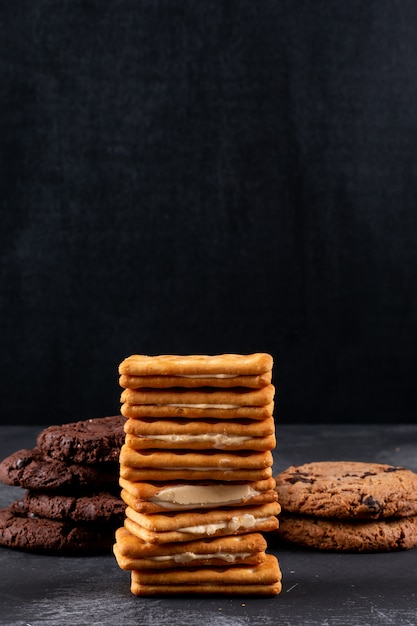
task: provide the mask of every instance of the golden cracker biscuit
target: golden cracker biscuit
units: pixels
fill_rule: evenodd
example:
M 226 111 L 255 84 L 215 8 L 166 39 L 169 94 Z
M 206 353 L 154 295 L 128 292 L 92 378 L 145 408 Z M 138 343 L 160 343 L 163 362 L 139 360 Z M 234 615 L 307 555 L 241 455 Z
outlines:
M 273 478 L 249 483 L 241 483 L 201 482 L 188 484 L 179 482 L 165 484 L 133 482 L 120 477 L 119 482 L 122 489 L 122 496 L 125 502 L 135 510 L 142 513 L 151 513 L 169 511 L 191 510 L 200 508 L 214 508 L 226 506 L 244 506 L 277 501 L 278 495 L 274 488 L 275 482 Z
M 227 597 L 233 596 L 258 597 L 268 597 L 278 595 L 282 589 L 282 584 L 279 582 L 269 585 L 259 585 L 261 584 L 247 585 L 211 584 L 197 585 L 144 585 L 134 580 L 131 584 L 131 593 L 143 597 L 150 597 L 187 595 L 188 596 L 193 594 L 200 595 L 211 595 L 215 596 L 224 595 Z
M 138 376 L 153 376 L 192 375 L 196 376 L 209 375 L 257 375 L 272 370 L 273 364 L 273 357 L 266 353 L 255 353 L 247 355 L 233 354 L 209 355 L 159 355 L 155 356 L 139 355 L 132 355 L 123 360 L 119 366 L 119 374 Z
M 218 420 L 160 419 L 127 419 L 124 426 L 126 441 L 131 448 L 136 449 L 154 448 L 199 449 L 213 449 L 272 450 L 276 444 L 274 419 L 271 417 L 264 420 Z M 127 435 L 134 435 L 129 439 Z
M 209 528 L 213 531 L 207 534 L 207 527 L 202 528 L 200 533 L 196 532 L 194 526 L 192 532 L 185 530 L 177 530 L 158 532 L 150 530 L 142 526 L 129 517 L 125 518 L 124 525 L 129 531 L 140 539 L 145 542 L 162 544 L 167 543 L 179 543 L 206 538 L 245 534 L 248 532 L 253 533 L 263 533 L 276 531 L 278 527 L 278 518 L 272 516 L 261 520 L 257 520 L 249 530 L 244 527 L 231 531 L 227 523 L 217 525 L 214 530 L 212 526 Z
M 196 418 L 207 419 L 227 419 L 225 420 L 238 419 L 263 420 L 269 418 L 273 415 L 274 406 L 274 402 L 261 406 L 241 406 L 237 408 L 202 408 L 194 406 L 152 405 L 132 404 L 125 402 L 121 407 L 121 414 L 125 417 L 134 419 L 139 418 L 185 418 L 192 419 Z
M 227 597 L 233 596 L 246 597 L 269 597 L 277 595 L 281 592 L 282 588 L 281 581 L 270 585 L 263 585 L 259 584 L 249 585 L 214 584 L 194 585 L 147 585 L 141 584 L 135 580 L 132 580 L 131 587 L 132 594 L 143 597 L 150 597 L 187 595 L 188 596 L 193 595 L 216 596 L 223 595 Z
M 120 450 L 120 465 L 141 469 L 150 468 L 169 470 L 174 469 L 187 469 L 192 470 L 203 469 L 212 470 L 259 469 L 272 466 L 273 458 L 270 450 L 258 452 L 236 451 L 232 452 L 198 451 L 187 451 L 153 450 L 148 451 L 140 450 L 134 450 L 125 443 Z
M 249 533 L 242 535 L 217 538 L 170 544 L 151 544 L 143 542 L 123 527 L 116 530 L 116 543 L 113 549 L 119 567 L 124 570 L 155 569 L 165 569 L 175 567 L 190 567 L 235 565 L 244 564 L 248 565 L 262 563 L 265 559 L 266 541 L 260 533 Z
M 169 482 L 181 480 L 188 482 L 209 480 L 224 481 L 244 481 L 251 482 L 266 479 L 272 477 L 272 468 L 268 467 L 257 469 L 234 469 L 226 470 L 212 469 L 208 470 L 204 468 L 186 469 L 176 468 L 178 469 L 138 468 L 120 465 L 120 476 L 133 482 L 151 482 L 156 481 Z
M 272 416 L 262 420 L 235 419 L 227 420 L 216 420 L 212 419 L 200 420 L 195 419 L 191 420 L 182 418 L 174 419 L 143 418 L 131 419 L 126 420 L 124 426 L 125 433 L 139 436 L 148 437 L 156 435 L 162 435 L 166 436 L 173 435 L 200 435 L 205 433 L 210 434 L 222 434 L 228 436 L 235 436 L 264 437 L 275 434 L 275 425 Z
M 244 553 L 235 555 L 217 553 L 209 554 L 204 554 L 184 552 L 183 554 L 162 556 L 158 557 L 136 558 L 121 555 L 117 543 L 113 547 L 113 553 L 121 570 L 146 570 L 150 569 L 157 570 L 166 569 L 176 567 L 213 567 L 224 566 L 225 564 L 242 565 L 255 565 L 261 563 L 265 558 L 265 552 L 260 552 L 253 554 Z
M 193 450 L 214 450 L 237 451 L 263 451 L 274 450 L 276 443 L 276 439 L 274 435 L 270 435 L 266 437 L 254 437 L 231 435 L 203 433 L 199 435 L 173 435 L 151 436 L 146 437 L 126 434 L 125 439 L 125 443 L 131 448 L 138 451 L 148 449 L 175 449 L 180 450 L 184 449 Z
M 219 508 L 212 510 L 207 510 L 157 513 L 150 515 L 142 514 L 135 511 L 129 506 L 126 510 L 126 516 L 145 528 L 154 532 L 162 532 L 187 528 L 204 526 L 210 529 L 205 531 L 207 535 L 213 534 L 211 527 L 218 524 L 226 524 L 231 532 L 229 533 L 234 535 L 233 531 L 242 528 L 251 528 L 258 520 L 276 516 L 280 513 L 281 508 L 278 502 L 274 502 L 258 506 L 253 506 L 229 508 Z M 199 530 L 194 531 L 199 535 Z
M 115 537 L 119 551 L 122 555 L 134 558 L 143 558 L 152 556 L 156 556 L 184 554 L 184 552 L 190 552 L 204 554 L 209 554 L 215 552 L 219 552 L 233 554 L 245 552 L 254 553 L 265 551 L 267 547 L 267 542 L 261 533 L 247 533 L 240 535 L 232 535 L 223 537 L 198 539 L 193 541 L 187 542 L 166 544 L 150 543 L 143 542 L 124 527 L 120 527 L 116 530 Z
M 260 564 L 254 567 L 242 566 L 230 566 L 210 568 L 211 567 L 195 569 L 189 568 L 178 569 L 176 568 L 160 571 L 148 570 L 134 570 L 133 574 L 135 579 L 142 584 L 154 585 L 187 584 L 200 584 L 217 583 L 234 584 L 238 585 L 243 584 L 272 584 L 281 580 L 281 573 L 278 566 L 277 558 L 273 555 L 267 554 L 265 560 Z
M 164 595 L 172 593 L 226 593 L 225 586 L 229 593 L 236 594 L 275 595 L 280 592 L 282 576 L 277 559 L 274 555 L 267 554 L 263 562 L 255 566 L 233 566 L 186 569 L 148 570 L 133 570 L 131 576 L 131 591 L 136 595 L 156 595 L 160 592 Z
M 274 400 L 275 389 L 274 385 L 270 384 L 262 388 L 258 389 L 236 388 L 221 389 L 213 388 L 200 388 L 196 389 L 180 388 L 156 389 L 149 388 L 135 389 L 125 389 L 122 393 L 120 398 L 121 402 L 133 405 L 167 405 L 186 408 L 190 405 L 195 408 L 209 409 L 214 408 L 236 409 L 241 406 L 264 406 L 269 404 Z
M 197 533 L 194 526 L 191 533 L 186 530 L 176 530 L 160 532 L 152 531 L 142 526 L 128 517 L 125 518 L 124 525 L 130 532 L 145 542 L 158 543 L 170 543 L 191 541 L 213 536 L 214 537 L 227 536 L 233 534 L 243 534 L 249 532 L 269 532 L 276 531 L 278 527 L 278 518 L 272 515 L 271 517 L 256 521 L 249 530 L 245 527 L 239 528 L 231 532 L 230 527 L 227 523 L 219 524 L 208 536 L 206 527 L 202 528 L 200 533 Z M 211 525 L 210 530 L 214 528 Z
M 128 491 L 137 498 L 143 500 L 150 500 L 155 499 L 169 489 L 177 487 L 216 487 L 223 485 L 217 481 L 207 480 L 189 484 L 184 481 L 178 481 L 177 483 L 167 482 L 134 482 L 120 477 L 119 482 L 120 486 Z M 276 480 L 272 477 L 267 479 L 250 482 L 240 482 L 237 486 L 241 485 L 246 486 L 255 491 L 262 492 L 268 491 L 275 488 Z M 223 486 L 228 486 L 228 482 Z M 179 505 L 182 500 L 178 500 Z M 186 504 L 189 505 L 188 499 Z
M 243 506 L 268 503 L 278 501 L 278 496 L 275 490 L 271 490 L 251 496 L 244 492 L 244 486 L 241 486 L 239 490 L 235 493 L 236 498 L 241 493 L 245 494 L 238 500 L 231 500 L 224 502 L 221 501 L 221 495 L 218 496 L 219 501 L 217 503 L 213 500 L 208 502 L 204 501 L 190 505 L 170 504 L 170 506 L 158 504 L 152 502 L 140 500 L 123 488 L 121 494 L 123 501 L 135 510 L 141 513 L 151 514 L 161 512 L 200 509 L 210 509 L 227 506 Z M 221 485 L 225 491 L 227 489 L 227 485 Z M 191 485 L 187 485 L 188 489 L 192 489 Z M 215 488 L 213 488 L 211 493 L 215 493 Z M 230 494 L 232 499 L 234 494 Z M 200 487 L 199 489 L 205 489 Z

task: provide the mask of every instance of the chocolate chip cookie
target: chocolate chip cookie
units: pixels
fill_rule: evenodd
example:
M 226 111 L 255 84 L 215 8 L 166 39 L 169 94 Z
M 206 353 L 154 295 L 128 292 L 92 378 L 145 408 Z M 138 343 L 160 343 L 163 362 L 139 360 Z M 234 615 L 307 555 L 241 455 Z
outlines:
M 280 514 L 279 519 L 279 529 L 276 535 L 281 539 L 302 546 L 324 550 L 350 552 L 378 552 L 410 549 L 417 546 L 417 516 L 366 521 L 362 520 L 350 521 L 289 514 Z
M 324 518 L 377 520 L 393 517 L 400 518 L 417 515 L 417 474 L 405 468 L 374 463 L 354 462 L 326 462 L 310 463 L 298 466 L 292 466 L 276 476 L 276 489 L 283 512 L 287 512 Z

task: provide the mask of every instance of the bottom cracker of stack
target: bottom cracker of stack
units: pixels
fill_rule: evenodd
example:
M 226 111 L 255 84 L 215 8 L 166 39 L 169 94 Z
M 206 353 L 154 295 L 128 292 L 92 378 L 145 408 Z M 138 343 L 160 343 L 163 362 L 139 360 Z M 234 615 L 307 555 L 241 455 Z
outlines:
M 220 568 L 204 568 L 180 570 L 176 569 L 157 572 L 150 570 L 132 571 L 131 592 L 141 596 L 184 594 L 247 595 L 277 595 L 281 590 L 281 574 L 277 560 L 273 555 L 267 555 L 264 563 L 254 566 L 232 566 Z

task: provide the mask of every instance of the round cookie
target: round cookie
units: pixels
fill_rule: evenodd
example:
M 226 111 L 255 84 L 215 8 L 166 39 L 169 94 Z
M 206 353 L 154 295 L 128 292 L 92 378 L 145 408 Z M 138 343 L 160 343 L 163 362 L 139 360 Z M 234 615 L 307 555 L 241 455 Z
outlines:
M 91 419 L 47 427 L 37 436 L 37 446 L 43 455 L 54 459 L 73 463 L 88 464 L 106 462 L 118 462 L 119 453 L 125 437 L 124 428 L 125 418 L 120 415 Z
M 22 550 L 47 554 L 74 555 L 96 554 L 110 552 L 114 541 L 115 525 L 90 523 L 78 524 L 37 517 L 26 513 L 24 505 L 19 501 L 0 511 L 0 545 Z
M 375 521 L 340 521 L 328 519 L 321 519 L 309 516 L 300 516 L 282 513 L 279 517 L 279 528 L 275 533 L 280 539 L 306 547 L 332 551 L 357 552 L 381 552 L 410 549 L 417 546 L 417 515 L 403 518 L 394 518 Z
M 102 492 L 79 496 L 58 494 L 45 492 L 27 491 L 24 496 L 23 501 L 23 507 L 28 514 L 52 519 L 63 520 L 71 520 L 77 522 L 90 522 L 105 523 L 111 521 L 122 523 L 124 517 L 125 505 L 121 498 L 106 492 Z
M 108 463 L 84 465 L 43 458 L 38 448 L 32 450 L 24 449 L 17 451 L 4 459 L 0 464 L 0 481 L 8 485 L 21 487 L 27 489 L 49 491 L 59 490 L 72 491 L 96 491 L 103 488 L 112 489 L 118 488 L 119 468 L 118 463 Z
M 298 466 L 291 466 L 276 476 L 276 488 L 283 511 L 323 518 L 354 519 L 378 519 L 392 517 L 405 517 L 417 514 L 417 474 L 404 468 L 374 463 L 354 462 L 329 462 L 315 462 Z

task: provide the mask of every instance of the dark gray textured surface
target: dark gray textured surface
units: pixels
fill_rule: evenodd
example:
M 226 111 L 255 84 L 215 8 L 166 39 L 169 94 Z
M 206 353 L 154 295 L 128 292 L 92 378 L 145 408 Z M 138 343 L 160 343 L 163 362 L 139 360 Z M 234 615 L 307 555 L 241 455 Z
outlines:
M 0 382 L 2 393 L 1 423 L 54 424 L 118 412 L 117 364 L 131 353 L 200 353 L 270 351 L 277 360 L 281 418 L 288 423 L 387 421 L 415 421 L 417 398 L 415 381 L 417 250 L 417 80 L 417 3 L 413 0 L 352 0 L 343 3 L 324 0 L 111 0 L 20 0 L 0 2 L 0 195 L 2 215 L 0 234 Z
M 363 555 L 323 553 L 277 546 L 270 539 L 270 550 L 277 554 L 283 574 L 283 592 L 272 599 L 226 598 L 206 598 L 141 599 L 134 596 L 129 592 L 129 574 L 120 570 L 111 555 L 92 558 L 42 557 L 0 548 L 0 624 L 7 626 L 88 626 L 92 625 L 149 626 L 191 626 L 209 623 L 215 626 L 362 626 L 414 626 L 417 622 L 417 550 L 386 554 Z M 358 460 L 402 464 L 417 472 L 417 427 L 409 425 L 385 426 L 277 426 L 278 444 L 275 454 L 275 469 L 279 471 L 291 464 L 319 460 Z M 0 454 L 2 458 L 19 447 L 32 445 L 39 428 L 3 427 L 0 431 Z M 6 504 L 20 491 L 0 484 L 0 504 Z

